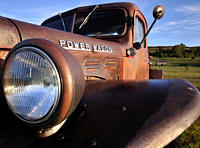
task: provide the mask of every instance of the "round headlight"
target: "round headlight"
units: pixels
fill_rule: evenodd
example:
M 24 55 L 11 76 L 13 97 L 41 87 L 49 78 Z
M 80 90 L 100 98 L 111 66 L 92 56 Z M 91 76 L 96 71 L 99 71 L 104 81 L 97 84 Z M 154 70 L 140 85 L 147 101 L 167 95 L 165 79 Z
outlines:
M 5 65 L 3 76 L 3 83 L 4 93 L 6 97 L 7 102 L 9 106 L 16 116 L 20 117 L 24 121 L 30 123 L 40 123 L 49 119 L 49 118 L 55 111 L 59 101 L 60 97 L 61 88 L 61 84 L 59 74 L 57 69 L 50 57 L 42 51 L 35 47 L 22 47 L 17 50 L 11 54 Z

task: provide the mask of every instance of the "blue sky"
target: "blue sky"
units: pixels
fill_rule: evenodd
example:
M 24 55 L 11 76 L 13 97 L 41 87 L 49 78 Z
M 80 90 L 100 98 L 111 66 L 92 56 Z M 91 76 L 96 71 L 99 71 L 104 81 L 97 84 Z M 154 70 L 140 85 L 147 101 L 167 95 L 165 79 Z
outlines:
M 151 46 L 172 46 L 177 45 L 182 43 L 188 46 L 200 46 L 200 0 L 0 0 L 0 15 L 3 16 L 23 21 L 40 25 L 44 20 L 54 15 L 58 14 L 58 12 L 63 12 L 70 9 L 81 6 L 99 4 L 105 3 L 120 2 L 131 2 L 137 5 L 141 10 L 145 16 L 147 20 L 149 27 L 154 19 L 152 15 L 152 11 L 154 7 L 158 4 L 164 5 L 165 9 L 165 13 L 164 17 L 160 20 L 158 20 L 148 37 L 148 44 Z

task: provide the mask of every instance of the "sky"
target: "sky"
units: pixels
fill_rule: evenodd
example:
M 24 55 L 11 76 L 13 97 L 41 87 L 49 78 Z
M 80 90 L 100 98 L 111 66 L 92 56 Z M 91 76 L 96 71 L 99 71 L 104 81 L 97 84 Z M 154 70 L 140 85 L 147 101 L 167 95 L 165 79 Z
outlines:
M 46 19 L 59 13 L 78 7 L 83 6 L 100 4 L 118 2 L 131 2 L 137 5 L 140 9 L 146 18 L 149 28 L 154 19 L 152 13 L 154 7 L 158 4 L 162 4 L 165 8 L 165 13 L 162 19 L 158 20 L 154 26 L 152 30 L 148 36 L 148 46 L 171 46 L 178 45 L 182 43 L 189 47 L 196 46 L 200 46 L 200 0 L 0 0 L 0 16 L 2 16 L 10 18 L 39 25 Z

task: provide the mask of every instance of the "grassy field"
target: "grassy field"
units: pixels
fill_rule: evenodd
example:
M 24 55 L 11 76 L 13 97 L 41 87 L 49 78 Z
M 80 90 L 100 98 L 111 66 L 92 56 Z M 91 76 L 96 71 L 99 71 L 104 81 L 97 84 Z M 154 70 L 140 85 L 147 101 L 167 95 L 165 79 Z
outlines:
M 152 68 L 159 69 L 159 68 L 164 70 L 164 79 L 184 79 L 188 81 L 198 88 L 199 91 L 200 89 L 200 58 L 192 59 L 188 59 L 168 58 L 162 59 L 156 58 L 152 59 L 153 63 Z M 183 147 L 186 148 L 199 148 L 200 146 L 200 117 L 196 122 L 179 137 L 183 144 Z M 156 60 L 164 60 L 167 62 L 166 66 L 155 66 L 156 62 Z

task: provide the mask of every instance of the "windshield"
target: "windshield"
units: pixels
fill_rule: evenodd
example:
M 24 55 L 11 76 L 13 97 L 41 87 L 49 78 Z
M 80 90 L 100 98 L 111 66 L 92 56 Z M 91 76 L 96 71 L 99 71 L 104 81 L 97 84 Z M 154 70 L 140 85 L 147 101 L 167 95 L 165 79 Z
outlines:
M 65 31 L 64 30 L 68 32 L 71 32 L 71 30 L 73 22 L 73 15 L 69 15 L 69 16 L 62 17 L 61 15 L 62 19 L 59 17 L 58 18 L 58 19 L 52 21 L 47 23 L 47 24 L 44 25 L 44 26 L 60 30 L 61 30 Z M 64 28 L 63 24 L 64 25 L 66 26 Z M 64 23 L 62 21 L 63 18 Z
M 85 18 L 88 14 L 88 12 L 84 13 L 77 13 L 76 16 L 73 32 L 79 34 L 87 36 L 113 36 L 120 35 L 124 32 L 125 24 L 125 15 L 123 10 L 118 9 L 115 9 L 111 10 L 96 10 L 90 17 L 87 23 L 80 29 L 79 28 L 80 26 L 83 22 Z

